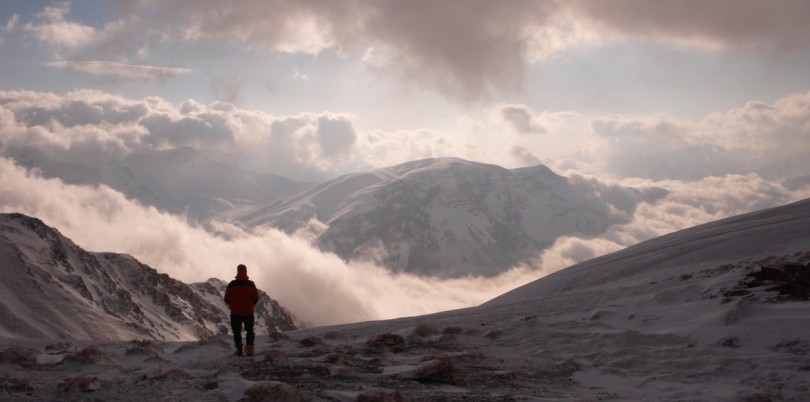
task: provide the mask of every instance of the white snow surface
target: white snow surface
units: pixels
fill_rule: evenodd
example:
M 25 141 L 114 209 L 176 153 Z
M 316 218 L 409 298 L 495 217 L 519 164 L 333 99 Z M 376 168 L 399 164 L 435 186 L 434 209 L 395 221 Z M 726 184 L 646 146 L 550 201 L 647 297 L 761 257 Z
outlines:
M 751 275 L 768 266 L 779 272 L 810 263 L 810 199 L 787 206 L 740 216 L 682 231 L 562 270 L 477 307 L 416 317 L 300 330 L 258 337 L 256 357 L 235 357 L 227 335 L 193 343 L 138 342 L 42 342 L 7 340 L 0 342 L 0 400 L 184 400 L 207 401 L 266 400 L 347 401 L 368 400 L 391 401 L 564 401 L 807 401 L 810 394 L 810 301 L 782 296 L 767 281 L 751 282 Z

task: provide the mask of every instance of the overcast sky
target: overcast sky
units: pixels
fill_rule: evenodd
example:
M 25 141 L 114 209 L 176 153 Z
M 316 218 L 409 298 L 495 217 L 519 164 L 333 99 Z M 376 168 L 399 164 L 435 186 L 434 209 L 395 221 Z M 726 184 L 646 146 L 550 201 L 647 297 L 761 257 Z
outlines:
M 201 261 L 189 250 L 160 254 L 142 244 L 114 243 L 81 229 L 89 221 L 125 228 L 129 219 L 159 219 L 122 199 L 103 205 L 128 205 L 115 211 L 141 211 L 112 220 L 110 212 L 70 204 L 87 197 L 107 200 L 106 190 L 68 186 L 20 169 L 9 156 L 33 148 L 58 162 L 110 160 L 133 150 L 193 146 L 210 157 L 230 165 L 309 181 L 429 157 L 456 157 L 513 168 L 544 163 L 560 173 L 596 183 L 658 186 L 671 191 L 665 201 L 641 207 L 634 222 L 599 240 L 564 239 L 544 256 L 555 268 L 656 235 L 728 215 L 781 204 L 807 196 L 810 144 L 810 1 L 518 1 L 364 1 L 78 0 L 66 2 L 0 0 L 0 175 L 4 189 L 0 207 L 50 217 L 50 223 L 97 250 L 129 252 L 154 264 L 178 264 L 188 268 Z M 32 194 L 61 196 L 62 205 L 31 198 Z M 453 295 L 445 306 L 484 300 Z M 28 194 L 4 191 L 13 184 L 31 189 Z M 404 313 L 374 311 L 370 317 Z M 487 284 L 492 293 L 508 285 Z M 65 208 L 84 210 L 91 219 Z

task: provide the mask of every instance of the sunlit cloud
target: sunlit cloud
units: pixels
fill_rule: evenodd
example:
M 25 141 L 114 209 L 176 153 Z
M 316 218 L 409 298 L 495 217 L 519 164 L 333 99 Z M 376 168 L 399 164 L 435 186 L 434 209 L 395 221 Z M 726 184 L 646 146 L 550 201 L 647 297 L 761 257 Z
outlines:
M 69 162 L 68 153 L 78 141 L 86 146 L 93 142 L 116 146 L 120 155 L 139 149 L 161 149 L 189 146 L 224 164 L 242 169 L 273 173 L 301 180 L 318 180 L 340 174 L 389 166 L 417 159 L 450 156 L 505 165 L 517 162 L 519 166 L 537 165 L 543 159 L 536 150 L 521 143 L 522 135 L 508 140 L 500 151 L 473 141 L 462 141 L 446 132 L 425 129 L 386 131 L 378 130 L 358 130 L 355 126 L 356 116 L 327 112 L 277 116 L 220 102 L 207 105 L 191 100 L 176 105 L 157 97 L 130 99 L 97 91 L 84 90 L 61 95 L 24 91 L 0 92 L 0 107 L 11 113 L 14 129 L 0 133 L 7 154 L 22 152 Z M 806 156 L 810 151 L 808 124 L 810 93 L 787 96 L 771 105 L 755 102 L 724 112 L 711 114 L 700 120 L 677 119 L 655 115 L 608 115 L 592 119 L 587 130 L 587 146 L 581 147 L 578 163 L 593 165 L 592 172 L 598 171 L 620 177 L 695 180 L 710 176 L 756 172 L 770 179 L 792 178 L 810 170 Z M 522 105 L 501 105 L 491 121 L 475 130 L 501 130 L 517 125 L 527 130 L 543 126 L 555 131 L 566 117 L 564 113 L 537 113 Z M 82 154 L 83 161 L 109 157 L 101 154 L 95 157 Z
M 742 1 L 716 1 L 708 2 L 697 0 L 662 3 L 631 0 L 623 0 L 606 2 L 597 0 L 585 0 L 568 3 L 577 14 L 592 21 L 596 28 L 626 38 L 635 38 L 713 48 L 759 46 L 781 52 L 801 51 L 810 38 L 810 27 L 804 22 L 810 11 L 810 4 L 800 0 L 782 0 L 774 2 Z
M 189 100 L 178 106 L 156 97 L 134 100 L 96 91 L 83 90 L 61 95 L 23 91 L 0 92 L 0 107 L 10 112 L 13 117 L 10 122 L 16 129 L 0 133 L 7 153 L 24 152 L 39 154 L 40 158 L 67 158 L 67 153 L 79 143 L 119 141 L 123 154 L 138 149 L 163 149 L 186 146 L 192 147 L 225 164 L 247 170 L 265 171 L 300 179 L 312 179 L 349 167 L 358 136 L 350 116 L 326 112 L 318 114 L 304 113 L 292 116 L 274 116 L 259 111 L 239 109 L 228 103 L 205 105 Z M 98 160 L 109 156 L 102 153 L 88 160 Z M 43 146 L 50 149 L 49 153 L 42 152 Z
M 624 177 L 638 177 L 654 179 L 681 179 L 696 180 L 704 177 L 738 173 L 757 172 L 773 179 L 787 178 L 804 174 L 810 167 L 807 157 L 810 153 L 810 127 L 807 123 L 810 118 L 810 93 L 787 96 L 770 105 L 759 102 L 749 102 L 745 106 L 718 113 L 713 113 L 698 121 L 673 119 L 663 116 L 613 115 L 596 118 L 590 121 L 588 155 L 605 171 Z
M 10 32 L 14 30 L 17 26 L 19 22 L 19 15 L 15 14 L 13 14 L 6 22 L 4 26 L 4 30 L 7 32 Z
M 23 29 L 31 34 L 40 41 L 50 45 L 60 46 L 68 48 L 74 48 L 86 45 L 94 41 L 98 33 L 96 29 L 90 26 L 70 21 L 65 18 L 70 9 L 70 5 L 67 1 L 46 7 L 36 15 L 34 21 L 28 23 L 23 26 Z

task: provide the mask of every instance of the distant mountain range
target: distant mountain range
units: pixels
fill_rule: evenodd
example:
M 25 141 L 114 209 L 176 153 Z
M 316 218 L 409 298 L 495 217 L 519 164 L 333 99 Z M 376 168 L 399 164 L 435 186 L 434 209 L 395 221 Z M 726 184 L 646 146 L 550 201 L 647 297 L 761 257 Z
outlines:
M 187 285 L 141 263 L 129 255 L 87 252 L 38 219 L 18 214 L 0 214 L 0 301 L 0 338 L 117 340 L 148 339 L 172 341 L 202 339 L 226 334 L 230 331 L 227 307 L 222 298 L 227 283 L 218 279 Z M 257 334 L 296 329 L 292 315 L 262 291 L 257 309 Z
M 450 158 L 421 160 L 365 173 L 350 174 L 316 185 L 301 193 L 237 216 L 237 220 L 250 227 L 268 225 L 290 232 L 306 229 L 312 219 L 326 224 L 326 228 L 317 234 L 317 243 L 321 249 L 334 252 L 345 259 L 369 259 L 394 271 L 444 277 L 458 277 L 471 274 L 490 276 L 503 272 L 516 264 L 536 257 L 560 236 L 574 235 L 587 237 L 601 235 L 610 225 L 626 223 L 644 196 L 638 189 L 612 188 L 609 193 L 599 188 L 576 184 L 543 166 L 510 170 L 497 166 Z

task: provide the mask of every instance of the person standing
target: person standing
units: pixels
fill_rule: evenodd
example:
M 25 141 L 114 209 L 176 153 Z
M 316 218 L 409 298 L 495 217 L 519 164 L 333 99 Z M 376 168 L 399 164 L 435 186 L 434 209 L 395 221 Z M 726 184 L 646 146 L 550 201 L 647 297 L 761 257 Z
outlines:
M 247 274 L 247 267 L 243 264 L 237 265 L 237 276 L 228 285 L 224 296 L 224 300 L 229 307 L 231 312 L 230 319 L 234 342 L 236 349 L 235 355 L 239 356 L 243 356 L 243 349 L 241 332 L 243 325 L 246 333 L 246 342 L 244 350 L 244 354 L 251 356 L 255 353 L 254 342 L 255 338 L 254 329 L 254 307 L 258 302 L 259 294 L 254 282 L 250 280 Z

